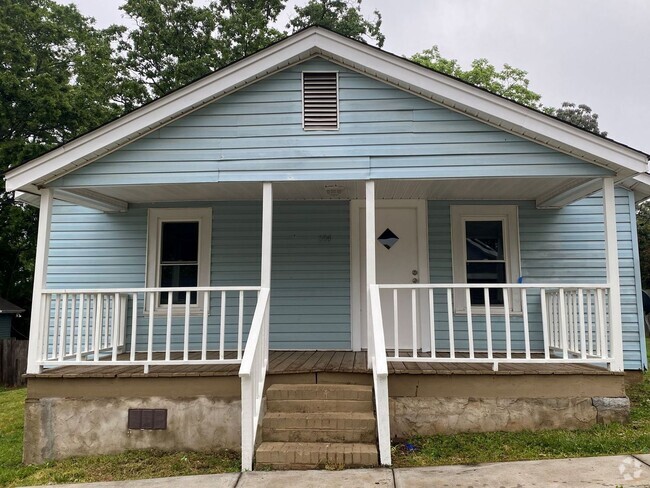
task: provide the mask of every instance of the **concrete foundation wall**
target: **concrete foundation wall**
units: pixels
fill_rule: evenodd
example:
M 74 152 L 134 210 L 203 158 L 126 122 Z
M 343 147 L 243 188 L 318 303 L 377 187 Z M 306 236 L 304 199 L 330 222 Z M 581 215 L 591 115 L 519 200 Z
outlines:
M 393 438 L 406 438 L 416 435 L 451 434 L 465 432 L 515 431 L 557 429 L 584 429 L 595 425 L 599 420 L 599 411 L 592 398 L 468 398 L 398 397 L 389 399 L 391 434 Z M 629 407 L 627 402 L 627 410 L 624 406 L 616 415 L 600 414 L 603 423 L 626 420 Z M 623 398 L 621 403 L 625 403 L 627 399 Z
M 40 463 L 46 460 L 95 454 L 109 454 L 131 449 L 155 448 L 165 450 L 209 450 L 223 448 L 240 450 L 241 402 L 237 399 L 200 396 L 189 398 L 50 398 L 28 399 L 26 403 L 23 459 L 25 463 Z M 129 408 L 146 408 L 167 409 L 167 430 L 131 430 L 127 428 L 128 412 Z

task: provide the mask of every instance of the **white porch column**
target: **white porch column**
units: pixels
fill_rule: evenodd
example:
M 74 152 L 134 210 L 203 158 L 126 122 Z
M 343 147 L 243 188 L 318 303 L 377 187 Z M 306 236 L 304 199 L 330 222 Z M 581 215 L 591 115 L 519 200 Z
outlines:
M 371 306 L 370 298 L 369 294 L 370 286 L 376 284 L 376 250 L 375 246 L 376 224 L 375 189 L 375 181 L 367 181 L 365 190 L 366 196 L 366 220 L 365 224 L 366 232 L 365 238 L 366 254 L 366 290 L 362 290 L 366 295 L 366 314 L 367 336 L 367 350 L 368 368 L 372 368 L 373 343 L 371 329 L 372 325 Z
M 53 195 L 51 189 L 43 189 L 41 193 L 36 254 L 31 313 L 28 352 L 27 373 L 31 374 L 40 373 L 40 368 L 36 362 L 42 358 L 43 334 L 47 332 L 47 325 L 43 321 L 44 315 L 42 311 L 42 290 L 45 289 L 47 273 L 51 223 L 52 217 Z
M 272 244 L 272 229 L 273 207 L 272 183 L 267 182 L 263 184 L 263 197 L 262 220 L 262 243 L 261 248 L 262 252 L 261 259 L 261 287 L 270 288 L 271 284 L 271 266 Z
M 624 371 L 623 354 L 622 326 L 621 311 L 620 282 L 616 222 L 615 193 L 613 177 L 605 177 L 603 181 L 603 200 L 606 256 L 606 270 L 607 282 L 610 286 L 609 293 L 610 329 L 611 350 L 612 360 L 610 368 L 613 371 Z

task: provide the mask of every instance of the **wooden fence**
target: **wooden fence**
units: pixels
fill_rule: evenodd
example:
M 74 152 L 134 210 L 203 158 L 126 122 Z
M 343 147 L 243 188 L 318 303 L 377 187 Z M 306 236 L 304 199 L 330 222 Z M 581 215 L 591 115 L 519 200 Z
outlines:
M 26 383 L 23 377 L 26 371 L 27 364 L 28 340 L 19 340 L 12 338 L 0 340 L 0 384 L 7 387 L 22 386 Z

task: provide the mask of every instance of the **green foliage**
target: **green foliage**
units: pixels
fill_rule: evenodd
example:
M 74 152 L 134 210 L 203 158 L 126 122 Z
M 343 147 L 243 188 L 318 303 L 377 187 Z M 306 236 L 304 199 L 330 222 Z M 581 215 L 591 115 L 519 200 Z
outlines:
M 382 17 L 378 10 L 374 10 L 374 19 L 366 19 L 361 12 L 361 0 L 311 0 L 303 7 L 295 6 L 296 16 L 287 24 L 287 28 L 292 28 L 293 32 L 314 25 L 321 26 L 351 38 L 365 42 L 372 41 L 381 49 L 386 38 L 381 32 Z
M 14 166 L 99 125 L 121 113 L 119 100 L 120 88 L 115 82 L 117 69 L 111 62 L 112 44 L 116 39 L 117 29 L 98 30 L 72 6 L 62 6 L 51 0 L 0 0 L 0 173 Z M 15 203 L 13 196 L 5 193 L 3 181 L 0 185 L 0 295 L 24 308 L 29 309 L 31 293 L 36 231 L 36 211 Z
M 524 70 L 505 64 L 500 71 L 485 58 L 475 59 L 468 70 L 464 70 L 457 60 L 444 58 L 440 53 L 438 46 L 430 48 L 414 55 L 409 59 L 424 66 L 455 77 L 491 92 L 532 108 L 541 109 L 541 95 L 533 91 L 529 87 L 528 73 Z
M 272 27 L 271 23 L 276 21 L 280 13 L 284 10 L 286 0 L 221 0 L 215 3 L 219 25 L 219 47 L 223 64 L 227 64 L 249 55 L 260 50 L 287 35 Z
M 598 114 L 592 112 L 592 110 L 589 106 L 582 104 L 576 105 L 575 103 L 567 102 L 563 102 L 561 107 L 556 109 L 549 107 L 544 109 L 545 112 L 569 123 L 599 135 L 606 137 L 608 132 L 599 131 Z
M 548 114 L 586 130 L 605 137 L 608 132 L 600 132 L 598 122 L 598 114 L 594 113 L 589 106 L 582 104 L 577 105 L 570 102 L 564 102 L 560 108 L 544 107 L 541 102 L 541 95 L 530 89 L 527 71 L 504 64 L 500 71 L 485 58 L 475 59 L 468 70 L 464 70 L 456 59 L 449 59 L 442 56 L 437 45 L 431 48 L 415 54 L 410 59 L 415 62 L 432 69 L 455 77 L 491 92 L 531 108 L 543 111 Z
M 636 211 L 637 227 L 639 246 L 641 280 L 643 289 L 650 289 L 650 203 L 644 203 L 639 206 Z
M 120 7 L 138 26 L 129 31 L 123 31 L 123 37 L 118 45 L 118 62 L 125 70 L 125 77 L 130 80 L 133 90 L 134 104 L 139 104 L 152 98 L 159 97 L 178 87 L 188 83 L 220 66 L 219 45 L 215 35 L 218 26 L 214 5 L 195 7 L 192 0 L 128 0 Z

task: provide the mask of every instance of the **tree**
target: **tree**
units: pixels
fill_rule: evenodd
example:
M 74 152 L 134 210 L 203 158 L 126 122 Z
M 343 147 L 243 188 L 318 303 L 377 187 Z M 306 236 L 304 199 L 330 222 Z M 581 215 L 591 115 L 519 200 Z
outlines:
M 276 21 L 279 15 L 284 9 L 286 0 L 222 0 L 216 3 L 217 17 L 219 24 L 219 48 L 221 56 L 222 64 L 227 64 L 242 58 L 260 50 L 287 35 L 271 26 Z
M 642 289 L 646 289 L 650 288 L 650 203 L 644 203 L 639 206 L 636 213 L 639 248 L 641 275 L 642 285 Z
M 47 150 L 97 126 L 121 113 L 122 108 L 118 100 L 119 88 L 115 81 L 117 71 L 111 63 L 111 43 L 116 40 L 116 29 L 97 30 L 90 19 L 85 18 L 72 6 L 62 6 L 51 0 L 0 0 L 0 173 Z M 14 195 L 5 192 L 3 181 L 0 185 L 0 295 L 28 310 L 31 300 L 37 217 L 36 210 L 14 202 Z
M 287 28 L 291 28 L 293 32 L 315 25 L 324 27 L 348 37 L 364 42 L 373 41 L 377 47 L 382 47 L 386 38 L 381 32 L 382 16 L 378 10 L 374 11 L 374 19 L 365 19 L 361 11 L 362 0 L 310 0 L 304 7 L 295 6 L 296 16 L 287 24 Z
M 161 96 L 217 68 L 222 64 L 219 46 L 216 36 L 218 15 L 214 3 L 204 7 L 195 7 L 192 0 L 128 0 L 120 7 L 136 24 L 136 28 L 122 31 L 123 36 L 118 45 L 116 62 L 124 69 L 125 77 L 133 88 L 132 93 L 132 103 L 136 105 Z
M 563 102 L 561 107 L 557 109 L 553 108 L 545 108 L 545 112 L 560 119 L 604 137 L 607 137 L 607 132 L 599 130 L 598 118 L 598 114 L 592 112 L 591 108 L 583 103 L 577 106 L 573 103 L 567 102 Z
M 581 128 L 602 136 L 606 136 L 608 132 L 600 132 L 598 122 L 598 114 L 592 112 L 590 107 L 583 104 L 577 105 L 570 102 L 563 102 L 561 108 L 546 107 L 541 104 L 541 95 L 530 89 L 527 71 L 504 64 L 501 72 L 485 58 L 475 59 L 468 70 L 464 70 L 457 60 L 445 58 L 441 55 L 437 45 L 412 56 L 411 60 L 436 71 L 450 75 L 526 106 L 539 110 Z
M 505 64 L 501 72 L 485 58 L 476 59 L 472 62 L 470 70 L 464 70 L 456 59 L 446 59 L 440 53 L 438 46 L 433 47 L 413 55 L 410 59 L 424 66 L 455 77 L 491 92 L 532 108 L 541 109 L 541 95 L 533 91 L 529 87 L 528 73 L 524 70 Z

